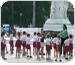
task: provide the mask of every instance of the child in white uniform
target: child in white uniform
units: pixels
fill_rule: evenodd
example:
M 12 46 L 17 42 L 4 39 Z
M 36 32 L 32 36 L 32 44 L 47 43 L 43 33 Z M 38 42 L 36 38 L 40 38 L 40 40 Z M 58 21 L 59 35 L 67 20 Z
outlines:
M 37 39 L 36 32 L 34 32 L 33 41 L 33 53 L 35 56 L 36 52 L 36 47 Z
M 55 36 L 52 41 L 54 48 L 54 58 L 56 55 L 56 42 L 58 39 L 57 34 L 55 34 Z
M 25 31 L 24 30 L 22 37 L 21 38 L 23 49 L 23 56 L 27 55 L 26 54 L 25 50 L 26 48 L 26 41 L 27 35 Z
M 27 54 L 27 59 L 29 57 L 28 52 L 29 49 L 30 53 L 30 58 L 32 58 L 31 53 L 31 49 L 30 42 L 32 38 L 33 37 L 29 34 L 27 34 L 26 42 Z M 31 36 L 31 37 L 30 38 L 30 36 Z
M 51 51 L 50 44 L 51 46 L 50 42 L 51 44 L 51 38 L 50 40 L 49 35 L 47 35 L 46 42 L 46 59 L 50 60 L 51 58 L 50 59 L 51 55 Z
M 59 62 L 63 61 L 61 59 L 61 39 L 60 35 L 58 35 L 58 39 L 56 41 L 56 57 L 55 61 L 57 61 L 57 58 L 59 54 L 59 60 L 60 58 Z
M 65 52 L 65 59 L 69 59 L 68 58 L 69 46 L 70 41 L 69 40 L 67 35 L 65 42 L 64 40 L 65 48 L 64 47 Z

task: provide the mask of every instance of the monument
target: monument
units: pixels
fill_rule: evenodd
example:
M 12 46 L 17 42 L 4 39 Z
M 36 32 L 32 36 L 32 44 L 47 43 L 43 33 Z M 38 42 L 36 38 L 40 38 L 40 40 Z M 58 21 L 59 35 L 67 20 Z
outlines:
M 68 18 L 67 17 L 67 16 L 68 2 L 66 1 L 52 1 L 51 4 L 51 10 L 50 15 L 50 19 L 47 20 L 44 25 L 44 31 L 61 31 L 63 24 L 66 24 L 68 29 L 68 32 L 71 33 L 72 27 L 70 22 Z

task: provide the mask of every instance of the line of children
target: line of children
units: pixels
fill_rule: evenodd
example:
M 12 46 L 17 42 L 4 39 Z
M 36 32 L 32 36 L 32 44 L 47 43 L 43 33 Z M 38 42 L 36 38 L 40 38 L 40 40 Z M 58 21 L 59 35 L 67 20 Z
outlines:
M 56 33 L 54 38 L 53 39 L 53 41 L 51 35 L 48 34 L 46 38 L 46 59 L 50 60 L 51 58 L 51 53 L 52 45 L 53 43 L 54 51 L 54 57 L 56 58 L 55 61 L 57 61 L 58 54 L 60 59 L 59 61 L 61 62 L 62 61 L 61 58 L 61 53 L 59 52 L 63 51 L 61 49 L 61 39 L 59 35 L 58 34 L 58 37 Z M 24 31 L 22 36 L 20 36 L 20 32 L 17 33 L 17 40 L 15 45 L 16 49 L 16 58 L 17 56 L 20 57 L 20 54 L 21 46 L 23 46 L 23 56 L 25 56 L 26 54 L 26 50 L 27 48 L 27 59 L 28 57 L 32 58 L 31 54 L 31 50 L 30 41 L 32 38 L 33 37 L 29 34 L 28 34 Z M 37 36 L 36 33 L 37 32 L 34 32 L 33 41 L 33 54 L 36 55 L 37 53 L 37 59 L 40 59 L 40 54 L 39 56 L 41 45 L 41 39 L 42 37 L 40 33 L 37 33 Z M 71 54 L 72 56 L 73 46 L 73 38 L 71 34 L 69 37 L 69 40 L 67 35 L 66 39 L 64 43 L 65 45 L 64 51 L 65 50 L 66 53 L 65 58 L 68 58 L 68 51 L 69 53 L 69 58 L 72 58 Z M 5 41 L 4 34 L 1 34 L 1 54 L 4 60 L 5 58 L 6 60 L 5 55 Z M 9 40 L 10 45 L 11 53 L 13 53 L 13 44 L 14 46 L 13 41 L 13 33 L 11 30 L 10 41 Z M 30 54 L 28 54 L 28 49 L 30 52 Z M 3 52 L 3 56 L 2 54 Z

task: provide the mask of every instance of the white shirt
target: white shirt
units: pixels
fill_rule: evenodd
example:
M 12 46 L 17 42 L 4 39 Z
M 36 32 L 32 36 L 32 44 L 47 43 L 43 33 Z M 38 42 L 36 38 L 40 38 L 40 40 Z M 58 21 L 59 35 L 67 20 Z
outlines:
M 26 40 L 26 44 L 30 44 L 30 42 L 32 38 L 33 37 L 27 37 Z
M 2 41 L 5 45 L 6 38 L 5 40 L 5 36 L 2 36 L 1 39 L 1 43 Z
M 73 43 L 73 38 L 69 38 L 70 43 L 74 44 Z
M 13 34 L 10 34 L 10 40 L 13 40 Z
M 69 46 L 70 41 L 68 40 L 70 39 L 66 39 L 64 42 L 65 46 Z
M 50 45 L 51 40 L 52 39 L 48 38 L 46 40 L 46 45 Z
M 21 39 L 19 40 L 26 41 L 27 36 L 26 35 L 22 35 Z
M 36 42 L 37 40 L 37 36 L 34 35 L 33 40 L 33 42 Z
M 56 45 L 61 45 L 61 39 L 59 40 L 60 39 L 56 40 Z
M 41 42 L 41 38 L 43 37 L 37 36 L 37 42 Z
M 58 39 L 56 36 L 52 41 L 53 41 L 54 45 Z

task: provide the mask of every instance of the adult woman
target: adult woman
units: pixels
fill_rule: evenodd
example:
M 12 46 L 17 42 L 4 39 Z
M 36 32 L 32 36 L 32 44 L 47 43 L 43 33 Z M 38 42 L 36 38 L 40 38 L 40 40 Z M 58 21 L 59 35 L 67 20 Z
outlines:
M 63 29 L 61 29 L 61 34 L 60 32 L 61 38 L 61 55 L 62 53 L 62 46 L 63 48 L 63 55 L 65 55 L 64 48 L 64 42 L 66 38 L 67 34 L 68 36 L 67 28 L 65 24 L 63 24 Z

